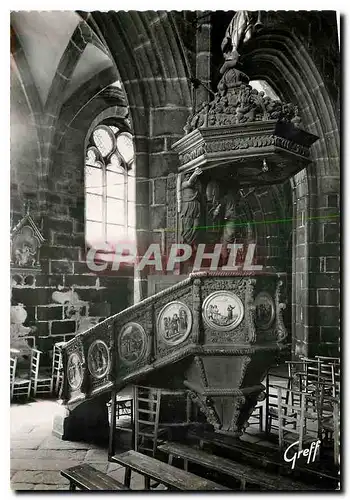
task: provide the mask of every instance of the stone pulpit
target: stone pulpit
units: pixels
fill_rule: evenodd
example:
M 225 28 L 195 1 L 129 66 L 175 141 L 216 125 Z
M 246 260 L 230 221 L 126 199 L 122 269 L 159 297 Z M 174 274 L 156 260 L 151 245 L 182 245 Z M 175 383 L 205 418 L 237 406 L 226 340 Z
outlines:
M 65 378 L 63 396 L 69 407 L 74 407 L 114 388 L 118 391 L 128 384 L 150 385 L 172 389 L 187 389 L 191 399 L 217 431 L 237 436 L 241 434 L 258 400 L 264 398 L 263 381 L 267 371 L 286 344 L 287 333 L 283 320 L 286 277 L 284 273 L 268 272 L 253 266 L 250 270 L 227 270 L 228 251 L 235 243 L 236 206 L 240 191 L 260 186 L 281 183 L 306 167 L 310 161 L 310 147 L 318 138 L 303 129 L 298 109 L 294 104 L 272 99 L 249 85 L 249 78 L 239 67 L 239 51 L 243 43 L 255 34 L 250 12 L 238 11 L 228 26 L 222 46 L 224 61 L 217 90 L 213 99 L 203 103 L 189 116 L 184 128 L 186 135 L 172 146 L 179 156 L 177 200 L 181 229 L 177 242 L 188 246 L 195 254 L 201 245 L 222 243 L 221 268 L 215 270 L 202 268 L 186 276 L 184 271 L 182 281 L 109 318 L 104 322 L 77 336 L 63 347 Z

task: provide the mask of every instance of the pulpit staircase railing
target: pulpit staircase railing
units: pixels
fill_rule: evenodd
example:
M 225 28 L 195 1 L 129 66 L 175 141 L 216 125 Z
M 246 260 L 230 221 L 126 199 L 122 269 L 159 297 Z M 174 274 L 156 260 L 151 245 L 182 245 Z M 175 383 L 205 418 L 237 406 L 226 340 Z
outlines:
M 269 366 L 274 363 L 277 354 L 284 348 L 287 335 L 283 322 L 282 311 L 284 307 L 281 296 L 285 275 L 273 273 L 255 274 L 251 272 L 230 273 L 226 272 L 204 272 L 192 274 L 182 281 L 112 316 L 66 343 L 62 349 L 64 377 L 62 397 L 66 405 L 71 409 L 88 399 L 96 397 L 113 389 L 118 391 L 129 384 L 153 385 L 148 380 L 156 373 L 159 381 L 167 383 L 170 379 L 177 389 L 187 389 L 192 399 L 216 428 L 234 432 L 242 426 L 255 406 L 257 399 L 262 397 L 264 387 L 261 383 Z

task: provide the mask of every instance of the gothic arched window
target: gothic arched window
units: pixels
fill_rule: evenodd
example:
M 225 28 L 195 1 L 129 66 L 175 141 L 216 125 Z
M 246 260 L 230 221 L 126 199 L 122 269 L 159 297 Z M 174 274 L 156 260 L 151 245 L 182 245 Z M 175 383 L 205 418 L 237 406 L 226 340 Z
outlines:
M 95 247 L 102 243 L 114 245 L 118 242 L 127 239 L 133 240 L 135 236 L 135 174 L 133 142 L 131 134 L 121 127 L 110 125 L 100 124 L 92 132 L 87 149 L 85 164 L 85 235 L 87 245 Z

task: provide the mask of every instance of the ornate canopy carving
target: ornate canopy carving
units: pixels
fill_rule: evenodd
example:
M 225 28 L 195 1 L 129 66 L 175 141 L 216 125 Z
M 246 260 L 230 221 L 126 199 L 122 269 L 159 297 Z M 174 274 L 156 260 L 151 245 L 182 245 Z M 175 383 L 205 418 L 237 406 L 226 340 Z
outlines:
M 215 178 L 226 181 L 239 179 L 241 186 L 267 185 L 283 182 L 304 168 L 309 162 L 309 148 L 317 140 L 316 136 L 301 129 L 301 119 L 297 105 L 273 99 L 249 85 L 249 77 L 236 67 L 239 59 L 239 47 L 254 35 L 255 26 L 261 27 L 260 21 L 253 25 L 253 17 L 246 11 L 239 11 L 235 15 L 226 31 L 222 46 L 224 62 L 220 70 L 222 76 L 218 84 L 217 90 L 212 101 L 202 103 L 188 118 L 184 128 L 186 135 L 174 144 L 173 148 L 179 155 L 181 172 L 191 171 L 198 167 L 203 171 L 215 168 Z

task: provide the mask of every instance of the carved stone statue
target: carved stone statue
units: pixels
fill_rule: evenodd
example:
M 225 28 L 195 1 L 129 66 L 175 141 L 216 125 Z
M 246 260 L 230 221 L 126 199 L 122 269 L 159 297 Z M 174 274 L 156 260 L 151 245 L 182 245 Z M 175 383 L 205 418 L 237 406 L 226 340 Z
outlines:
M 236 223 L 237 225 L 237 208 L 240 202 L 255 190 L 255 188 L 250 189 L 247 194 L 243 194 L 240 184 L 238 182 L 234 187 L 230 189 L 222 199 L 221 203 L 218 204 L 213 212 L 213 219 L 219 220 L 222 225 L 222 240 L 223 246 L 222 253 L 223 263 L 226 263 L 229 253 L 227 249 L 227 244 L 233 244 L 237 236 Z
M 227 244 L 234 243 L 235 237 L 236 207 L 239 201 L 239 186 L 229 190 L 229 191 L 223 198 L 221 203 L 217 206 L 213 214 L 213 219 L 218 219 L 222 224 L 222 233 L 223 253 L 223 257 L 225 261 L 225 259 L 227 252 Z
M 199 185 L 197 179 L 202 174 L 202 170 L 197 167 L 193 173 L 186 173 L 184 179 L 181 184 L 181 208 L 182 230 L 182 235 L 184 243 L 192 245 L 196 244 L 197 229 L 200 224 L 201 212 L 201 207 Z
M 237 11 L 226 30 L 224 38 L 222 42 L 221 47 L 225 60 L 230 62 L 232 67 L 236 65 L 239 57 L 239 47 L 250 39 L 252 35 L 254 26 L 254 12 L 244 11 Z

